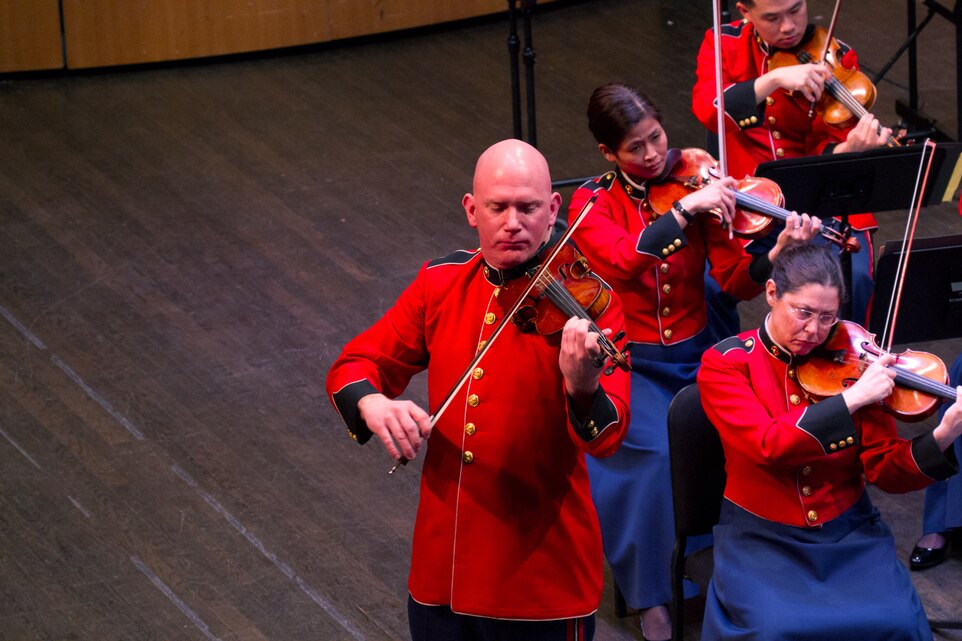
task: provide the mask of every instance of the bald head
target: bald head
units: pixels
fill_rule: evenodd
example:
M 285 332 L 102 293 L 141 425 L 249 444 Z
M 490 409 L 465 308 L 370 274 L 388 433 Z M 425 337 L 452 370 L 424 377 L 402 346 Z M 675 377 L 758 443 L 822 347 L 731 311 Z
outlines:
M 507 139 L 494 144 L 482 153 L 477 162 L 474 175 L 473 188 L 475 192 L 479 192 L 479 181 L 483 188 L 486 181 L 510 178 L 521 179 L 543 188 L 546 192 L 550 192 L 551 186 L 550 174 L 546 159 L 536 148 L 527 143 L 517 139 Z
M 489 264 L 499 269 L 507 269 L 526 262 L 548 238 L 561 204 L 561 195 L 551 191 L 550 174 L 546 160 L 538 150 L 523 141 L 511 139 L 494 144 L 482 153 L 477 162 L 473 182 L 473 193 L 465 194 L 462 202 L 470 225 L 478 230 L 482 253 Z

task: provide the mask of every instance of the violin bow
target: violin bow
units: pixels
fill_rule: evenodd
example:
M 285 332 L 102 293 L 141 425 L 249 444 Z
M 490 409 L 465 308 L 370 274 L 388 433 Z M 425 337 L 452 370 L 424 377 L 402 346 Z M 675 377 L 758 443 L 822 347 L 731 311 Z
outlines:
M 893 287 L 893 293 L 890 299 L 882 334 L 882 341 L 881 348 L 890 353 L 894 340 L 896 321 L 907 268 L 922 203 L 922 198 L 925 192 L 936 148 L 936 144 L 930 139 L 925 139 L 923 146 L 914 191 L 906 222 L 906 226 L 903 238 L 902 251 L 897 267 Z
M 827 33 L 824 47 L 819 60 L 820 64 L 827 65 L 827 57 L 833 37 L 841 5 L 841 0 L 836 0 L 832 18 Z M 814 113 L 814 109 L 817 101 L 811 101 L 808 117 L 813 119 Z M 840 61 L 836 60 L 835 63 L 840 65 Z
M 434 427 L 442 415 L 448 408 L 456 395 L 472 375 L 474 369 L 491 347 L 545 273 L 547 272 L 551 264 L 571 237 L 576 229 L 591 210 L 599 196 L 595 193 L 585 204 L 573 222 L 570 223 L 549 254 L 541 263 L 515 303 L 511 307 L 510 311 L 503 316 L 489 338 L 478 351 L 454 386 L 450 390 L 441 404 L 431 417 L 430 426 Z M 392 474 L 401 466 L 406 464 L 409 460 L 401 456 L 387 474 Z
M 718 145 L 718 157 L 719 169 L 721 176 L 728 176 L 725 128 L 725 114 L 722 66 L 721 31 L 721 0 L 713 0 L 714 43 L 716 86 Z M 729 239 L 733 239 L 733 228 L 729 224 Z

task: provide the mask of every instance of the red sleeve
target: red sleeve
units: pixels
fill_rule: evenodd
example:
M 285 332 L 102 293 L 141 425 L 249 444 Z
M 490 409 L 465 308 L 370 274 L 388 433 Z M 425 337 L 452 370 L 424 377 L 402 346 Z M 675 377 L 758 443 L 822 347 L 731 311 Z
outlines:
M 362 444 L 372 435 L 357 414 L 357 401 L 367 394 L 380 392 L 393 399 L 402 393 L 413 376 L 427 367 L 428 357 L 424 334 L 424 284 L 425 264 L 414 281 L 379 321 L 347 343 L 327 374 L 326 387 L 329 398 L 345 422 L 351 435 Z
M 601 458 L 610 456 L 616 451 L 626 436 L 630 421 L 630 372 L 615 367 L 611 374 L 603 374 L 600 381 L 600 386 L 588 415 L 583 420 L 576 417 L 570 402 L 568 405 L 568 429 L 574 443 L 581 449 L 592 456 Z M 624 337 L 625 325 L 622 305 L 617 295 L 609 290 L 611 295 L 608 306 L 594 322 L 602 330 L 608 328 L 612 329 L 612 338 L 622 334 L 617 343 L 619 349 L 624 350 L 627 342 Z
M 744 243 L 738 238 L 729 239 L 728 233 L 716 219 L 703 216 L 700 220 L 705 237 L 711 275 L 725 292 L 739 300 L 752 300 L 764 290 L 764 283 L 753 278 L 750 268 L 753 257 L 745 251 Z

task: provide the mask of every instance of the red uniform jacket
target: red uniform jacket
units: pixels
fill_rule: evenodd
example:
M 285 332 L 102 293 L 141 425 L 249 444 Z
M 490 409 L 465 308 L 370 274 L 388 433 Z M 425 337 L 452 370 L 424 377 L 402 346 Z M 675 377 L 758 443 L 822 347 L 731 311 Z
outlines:
M 910 441 L 898 437 L 894 420 L 877 406 L 865 407 L 850 415 L 841 394 L 813 404 L 795 378 L 795 357 L 773 342 L 764 327 L 724 340 L 705 353 L 697 377 L 704 409 L 721 436 L 726 459 L 727 483 L 724 497 L 761 518 L 792 526 L 814 527 L 840 516 L 862 496 L 866 479 L 886 492 L 903 492 L 920 489 L 957 471 L 954 461 L 943 455 L 929 431 Z
M 761 104 L 756 104 L 753 81 L 766 72 L 770 49 L 757 35 L 752 24 L 744 20 L 721 26 L 721 47 L 725 116 L 725 137 L 729 174 L 737 179 L 753 174 L 760 163 L 779 159 L 809 156 L 829 152 L 837 144 L 845 140 L 850 129 L 828 126 L 817 113 L 812 119 L 808 115 L 808 105 L 803 105 L 779 88 Z M 715 72 L 714 33 L 710 29 L 705 35 L 697 57 L 696 80 L 692 94 L 692 110 L 697 119 L 712 132 L 718 133 Z M 849 223 L 856 230 L 874 229 L 878 226 L 871 214 L 849 215 Z M 857 65 L 855 54 L 846 44 L 840 42 L 840 54 L 848 63 Z M 806 39 L 814 29 L 810 24 Z
M 522 333 L 510 322 L 435 426 L 425 454 L 414 535 L 409 590 L 415 600 L 426 605 L 448 604 L 455 612 L 488 617 L 545 620 L 588 615 L 598 608 L 603 585 L 603 556 L 599 524 L 590 494 L 584 453 L 602 457 L 612 454 L 624 439 L 629 419 L 629 377 L 623 370 L 604 377 L 587 419 L 579 422 L 570 411 L 558 362 L 559 348 L 542 335 Z M 348 343 L 328 374 L 327 391 L 353 437 L 363 443 L 372 435 L 358 415 L 357 400 L 377 390 L 393 398 L 401 393 L 415 373 L 428 369 L 429 408 L 437 408 L 505 314 L 496 298 L 505 274 L 485 266 L 479 251 L 461 251 L 425 265 L 394 305 L 377 323 Z M 622 305 L 615 295 L 596 322 L 617 332 L 623 329 Z
M 596 192 L 599 196 L 592 209 L 576 230 L 573 237 L 595 271 L 619 294 L 624 304 L 629 339 L 636 343 L 673 345 L 691 338 L 705 327 L 707 319 L 703 278 L 706 260 L 710 262 L 712 275 L 724 291 L 741 300 L 749 300 L 760 293 L 771 268 L 766 255 L 754 259 L 745 252 L 740 239 L 731 240 L 718 222 L 707 216 L 699 216 L 682 231 L 673 215 L 659 216 L 652 211 L 645 198 L 645 185 L 634 184 L 620 172 L 613 171 L 583 185 L 573 194 L 568 214 L 573 218 Z

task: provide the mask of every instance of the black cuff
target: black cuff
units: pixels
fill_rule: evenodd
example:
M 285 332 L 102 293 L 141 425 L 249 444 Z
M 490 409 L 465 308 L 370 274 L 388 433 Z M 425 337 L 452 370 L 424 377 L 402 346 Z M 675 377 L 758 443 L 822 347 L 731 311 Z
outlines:
M 753 281 L 757 283 L 764 284 L 769 278 L 771 274 L 773 266 L 769 258 L 768 251 L 757 254 L 752 254 L 752 260 L 749 266 L 749 274 Z
M 600 384 L 593 398 L 591 407 L 586 418 L 579 423 L 575 413 L 575 408 L 569 395 L 568 402 L 569 414 L 576 434 L 586 442 L 590 442 L 597 438 L 609 427 L 617 423 L 618 419 L 617 409 Z
M 738 125 L 742 129 L 750 128 L 761 125 L 764 121 L 764 100 L 759 106 L 755 97 L 755 79 L 737 83 L 728 88 L 724 94 L 726 112 Z
M 335 407 L 345 423 L 352 439 L 363 445 L 370 439 L 373 434 L 360 416 L 357 405 L 360 399 L 372 393 L 380 393 L 369 380 L 363 379 L 347 385 L 336 392 L 332 396 Z
M 858 443 L 858 437 L 855 429 L 855 425 L 842 395 L 838 394 L 807 408 L 796 424 L 798 428 L 809 434 L 819 442 L 825 454 L 830 454 Z
M 955 456 L 954 445 L 950 444 L 944 453 L 940 450 L 931 431 L 913 438 L 911 446 L 912 455 L 919 468 L 925 475 L 938 481 L 945 480 L 958 472 L 958 463 Z
M 661 216 L 650 225 L 639 235 L 636 247 L 638 253 L 646 254 L 664 259 L 687 245 L 687 240 L 676 218 L 672 215 L 666 215 Z

